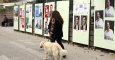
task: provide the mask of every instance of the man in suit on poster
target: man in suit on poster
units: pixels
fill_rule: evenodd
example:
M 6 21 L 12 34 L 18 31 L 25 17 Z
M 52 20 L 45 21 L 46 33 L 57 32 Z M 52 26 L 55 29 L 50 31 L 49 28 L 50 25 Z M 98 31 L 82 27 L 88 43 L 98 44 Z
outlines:
M 106 4 L 104 5 L 106 5 L 105 12 L 105 17 L 113 17 L 114 15 L 114 10 L 113 6 L 111 6 L 110 0 L 106 0 Z
M 110 22 L 108 21 L 104 24 L 106 24 L 105 29 L 104 38 L 109 40 L 113 40 L 114 35 L 113 32 L 113 31 L 110 27 Z
M 79 30 L 79 16 L 74 16 L 74 28 L 75 30 Z
M 81 28 L 80 26 L 81 30 L 82 30 L 86 31 L 87 29 L 87 16 L 81 16 Z
M 103 23 L 102 17 L 101 19 L 100 17 L 100 12 L 96 12 L 96 19 L 95 24 L 95 28 L 103 28 L 104 21 Z

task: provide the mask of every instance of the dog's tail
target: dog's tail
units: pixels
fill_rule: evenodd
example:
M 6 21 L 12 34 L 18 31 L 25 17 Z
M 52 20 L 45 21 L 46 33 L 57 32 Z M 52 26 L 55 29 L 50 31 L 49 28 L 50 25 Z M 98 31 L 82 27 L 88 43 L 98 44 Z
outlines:
M 68 54 L 67 50 L 62 50 L 61 53 L 62 56 L 66 56 L 65 55 L 67 56 Z
M 62 49 L 62 48 L 58 43 L 57 47 L 58 45 L 58 49 L 59 53 L 57 53 L 61 56 L 68 55 L 68 54 L 67 50 Z

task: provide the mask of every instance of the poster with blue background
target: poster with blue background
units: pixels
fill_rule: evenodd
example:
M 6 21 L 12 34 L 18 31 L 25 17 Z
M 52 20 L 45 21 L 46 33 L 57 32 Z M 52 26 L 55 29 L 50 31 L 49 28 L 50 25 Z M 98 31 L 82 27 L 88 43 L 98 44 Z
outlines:
M 43 4 L 41 3 L 39 4 L 35 4 L 35 25 L 34 23 L 35 30 L 34 28 L 35 32 L 34 30 L 35 34 L 37 34 L 42 35 L 43 23 L 42 24 L 43 20 Z
M 39 6 L 35 6 L 35 16 L 38 17 L 39 17 Z

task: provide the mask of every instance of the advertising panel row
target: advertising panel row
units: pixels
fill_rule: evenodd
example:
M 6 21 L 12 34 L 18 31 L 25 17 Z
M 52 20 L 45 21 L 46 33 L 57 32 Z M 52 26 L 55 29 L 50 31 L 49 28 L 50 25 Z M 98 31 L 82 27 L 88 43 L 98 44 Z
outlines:
M 90 15 L 90 0 L 74 0 L 73 7 L 73 42 L 75 42 L 88 45 L 89 43 L 89 23 L 90 17 L 89 19 Z
M 43 4 L 35 4 L 35 26 L 34 24 L 35 31 L 33 31 L 37 34 L 38 34 L 42 35 L 43 23 Z
M 95 8 L 94 11 L 95 11 L 94 14 L 94 19 L 95 17 L 94 22 L 94 46 L 108 49 L 115 50 L 115 46 L 114 48 L 115 44 L 115 33 L 114 35 L 115 27 L 115 4 L 114 6 L 115 0 L 95 0 L 94 3 Z
M 57 11 L 59 11 L 64 21 L 63 28 L 63 38 L 61 39 L 68 40 L 68 36 L 69 24 L 69 1 L 58 1 L 57 4 Z M 65 11 L 65 9 L 66 9 L 66 10 Z
M 49 31 L 48 27 L 50 20 L 52 12 L 52 11 L 56 10 L 60 12 L 60 14 L 62 17 L 64 21 L 63 28 L 63 38 L 64 40 L 68 40 L 69 28 L 69 10 L 69 1 L 57 1 L 55 5 L 55 2 L 49 2 L 44 4 L 44 6 L 43 7 L 43 3 L 35 4 L 34 10 L 31 8 L 33 8 L 32 4 L 25 4 L 18 6 L 14 6 L 14 29 L 21 31 L 29 32 L 32 33 L 32 28 L 34 29 L 34 33 L 37 34 L 45 36 L 49 36 Z M 95 47 L 105 48 L 106 49 L 115 50 L 115 32 L 115 0 L 93 0 L 94 12 L 94 42 L 93 42 Z M 90 30 L 89 29 L 90 25 L 90 20 L 91 4 L 90 0 L 73 0 L 73 12 L 72 33 L 72 41 L 78 43 L 82 44 L 89 45 L 89 34 Z M 32 20 L 34 19 L 34 26 L 32 26 L 33 24 Z M 32 13 L 34 13 L 34 17 L 33 19 Z
M 19 7 L 19 30 L 21 31 L 25 31 L 25 4 L 24 4 L 20 6 Z
M 25 17 L 26 15 L 25 20 L 25 27 L 26 25 L 25 29 L 26 27 L 26 32 L 28 32 L 32 33 L 32 4 L 26 4 L 26 8 L 25 15 L 26 13 Z
M 14 21 L 13 28 L 16 30 L 20 29 L 19 28 L 19 23 L 18 25 L 19 17 L 18 16 L 19 6 L 14 6 L 14 8 L 13 13 L 14 11 L 13 16 L 14 16 L 13 19 L 14 17 Z
M 33 12 L 32 8 L 33 8 L 32 4 L 25 4 L 18 6 L 14 6 L 14 11 L 16 11 L 15 13 L 17 13 L 17 16 L 16 16 L 14 14 L 14 25 L 14 29 L 21 31 L 32 33 L 32 28 L 35 28 L 33 29 L 35 34 L 43 35 L 42 34 L 45 36 L 49 36 L 49 32 L 48 34 L 49 31 L 48 26 L 50 21 L 51 15 L 54 10 L 57 10 L 59 11 L 63 19 L 64 19 L 63 30 L 64 36 L 63 34 L 63 39 L 68 40 L 68 29 L 69 15 L 69 1 L 57 1 L 57 8 L 55 9 L 55 2 L 51 2 L 45 3 L 44 7 L 43 8 L 43 3 L 35 4 L 35 9 Z M 32 13 L 34 13 L 34 26 L 32 26 L 32 22 L 33 18 Z M 17 22 L 16 20 L 15 22 L 16 18 L 17 17 L 19 17 L 19 22 L 17 18 Z M 64 9 L 68 9 L 66 10 L 64 12 Z M 62 7 L 61 4 L 62 4 L 64 5 Z M 17 9 L 18 10 L 20 11 L 18 13 Z M 43 16 L 44 17 L 44 21 L 43 18 Z M 19 24 L 19 29 L 18 27 Z M 64 4 L 62 3 L 66 3 Z M 42 15 L 44 14 L 44 16 Z M 44 10 L 44 13 L 43 12 Z
M 56 10 L 55 9 L 55 3 L 53 2 L 48 2 L 50 3 L 45 3 L 44 10 L 44 36 L 49 36 L 48 30 L 49 32 L 48 27 L 50 20 L 52 11 Z

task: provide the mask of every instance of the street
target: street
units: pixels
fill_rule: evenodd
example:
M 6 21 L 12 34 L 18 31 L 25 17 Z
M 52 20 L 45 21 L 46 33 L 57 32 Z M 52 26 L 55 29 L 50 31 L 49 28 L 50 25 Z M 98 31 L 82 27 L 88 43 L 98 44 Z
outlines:
M 44 39 L 44 38 L 29 34 L 16 31 L 13 30 L 13 27 L 0 27 L 0 60 L 44 60 L 45 55 L 43 49 L 39 47 L 39 43 L 44 40 L 48 40 L 49 39 Z M 68 50 L 68 54 L 66 58 L 62 58 L 62 60 L 115 60 L 115 54 L 114 54 L 103 52 L 99 50 L 94 51 L 94 50 L 89 49 L 86 47 L 80 47 L 76 45 L 74 45 L 74 46 L 65 42 L 66 43 L 63 43 L 65 47 L 65 50 L 66 48 Z M 49 60 L 51 60 L 50 57 Z

